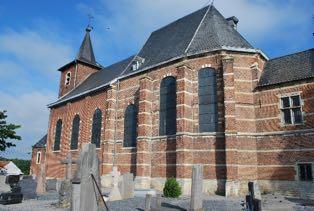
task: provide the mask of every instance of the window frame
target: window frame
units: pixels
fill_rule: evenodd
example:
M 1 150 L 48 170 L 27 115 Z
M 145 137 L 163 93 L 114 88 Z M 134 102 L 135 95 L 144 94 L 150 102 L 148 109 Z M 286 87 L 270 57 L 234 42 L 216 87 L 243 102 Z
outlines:
M 40 164 L 41 162 L 41 152 L 39 151 L 37 151 L 36 156 L 36 164 Z
M 303 102 L 300 93 L 292 93 L 294 94 L 285 95 L 281 95 L 279 98 L 280 119 L 282 125 L 286 126 L 293 125 L 300 125 L 304 124 L 304 115 L 302 110 Z M 299 109 L 300 111 L 301 117 L 300 115 L 301 121 L 299 122 L 295 122 L 295 116 L 294 111 L 295 109 Z M 290 115 L 290 119 L 291 123 L 285 121 L 285 112 L 283 111 L 289 111 Z M 295 97 L 297 96 L 299 100 L 299 104 L 298 106 L 294 106 L 293 103 L 293 97 Z M 284 107 L 283 99 L 288 97 L 289 101 L 289 107 Z
M 314 180 L 314 163 L 310 162 L 299 162 L 296 164 L 296 168 L 295 169 L 297 174 L 296 175 L 296 180 L 303 182 L 313 182 Z M 307 179 L 303 180 L 301 179 L 300 170 L 301 170 L 300 167 L 302 165 L 310 165 L 311 167 L 311 173 L 312 179 Z
M 76 114 L 73 119 L 72 122 L 71 134 L 70 145 L 70 151 L 77 151 L 79 147 L 80 130 L 81 124 L 81 119 L 79 114 Z M 72 146 L 73 136 L 74 135 L 73 130 L 75 129 L 74 127 L 74 123 L 76 122 L 74 122 L 78 117 L 78 127 L 76 144 L 76 148 L 75 149 L 73 148 L 72 150 Z
M 69 86 L 71 81 L 71 73 L 72 72 L 68 71 L 65 76 L 65 83 L 64 81 L 65 86 Z
M 55 125 L 54 136 L 53 151 L 54 152 L 59 152 L 61 151 L 61 147 L 62 133 L 63 123 L 62 119 L 58 119 Z M 61 125 L 60 128 L 60 133 L 59 142 L 58 149 L 56 149 L 56 138 L 58 126 L 59 121 Z
M 214 68 L 208 67 L 204 67 L 199 70 L 197 75 L 198 79 L 198 133 L 214 133 L 218 131 L 218 105 L 217 82 L 217 72 Z M 203 112 L 206 110 L 208 112 Z
M 101 141 L 102 125 L 102 121 L 103 119 L 102 114 L 103 114 L 101 109 L 99 108 L 98 108 L 94 111 L 92 121 L 91 136 L 91 143 L 96 145 L 96 149 L 100 149 L 101 147 Z M 100 114 L 100 117 L 99 115 L 100 119 L 99 132 L 99 138 L 98 136 L 99 140 L 99 146 L 97 146 L 97 144 L 93 142 L 93 137 L 97 135 L 95 135 L 96 130 L 95 132 L 96 129 L 94 129 L 94 125 L 96 125 L 96 123 L 94 123 L 95 119 L 96 119 L 96 115 L 99 110 Z
M 160 83 L 159 98 L 159 136 L 169 136 L 176 135 L 177 131 L 177 122 L 176 124 L 177 116 L 177 84 L 176 77 L 172 76 L 168 76 L 164 78 L 163 78 Z M 172 86 L 174 86 L 174 90 L 171 90 Z M 171 85 L 172 81 L 175 84 Z M 174 126 L 170 126 L 173 125 L 170 123 L 174 123 Z M 173 80 L 171 81 L 166 81 L 168 80 Z M 171 92 L 174 91 L 173 93 Z M 169 101 L 172 100 L 174 101 Z
M 133 104 L 129 104 L 126 108 L 125 110 L 124 117 L 124 133 L 123 144 L 123 148 L 136 148 L 137 143 L 138 131 L 138 108 L 137 106 Z M 131 139 L 129 142 L 127 142 L 126 141 L 126 137 L 127 137 L 129 132 L 133 132 L 134 128 L 136 133 L 131 135 Z M 127 121 L 131 121 L 136 123 L 131 125 L 134 127 L 136 128 L 129 127 L 129 126 L 127 131 L 126 128 L 127 124 L 126 126 Z M 131 112 L 132 116 L 127 116 L 130 114 L 127 112 Z M 130 117 L 132 119 L 127 119 Z M 127 145 L 125 144 L 127 143 L 130 145 Z M 132 139 L 133 137 L 134 139 L 133 141 Z M 129 144 L 129 143 L 130 142 L 132 144 Z

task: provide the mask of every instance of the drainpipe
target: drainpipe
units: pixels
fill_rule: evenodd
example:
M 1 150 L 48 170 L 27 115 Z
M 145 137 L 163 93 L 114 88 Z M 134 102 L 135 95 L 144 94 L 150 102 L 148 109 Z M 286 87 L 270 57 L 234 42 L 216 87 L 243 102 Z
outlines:
M 77 61 L 75 61 L 75 70 L 74 83 L 73 87 L 74 85 L 74 89 L 76 87 L 77 73 Z
M 114 155 L 113 160 L 113 168 L 116 164 L 116 150 L 117 128 L 117 118 L 118 102 L 118 94 L 120 90 L 120 81 L 118 78 L 116 82 L 117 84 L 117 86 L 115 100 L 115 119 L 114 136 L 114 148 L 113 157 Z

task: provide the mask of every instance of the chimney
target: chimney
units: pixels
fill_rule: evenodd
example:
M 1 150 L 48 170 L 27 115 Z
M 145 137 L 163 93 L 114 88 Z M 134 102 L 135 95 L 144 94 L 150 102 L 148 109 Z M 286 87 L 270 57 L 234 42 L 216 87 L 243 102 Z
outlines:
M 236 30 L 237 29 L 237 25 L 239 21 L 237 17 L 233 16 L 231 17 L 230 17 L 226 19 L 229 25 L 235 29 Z

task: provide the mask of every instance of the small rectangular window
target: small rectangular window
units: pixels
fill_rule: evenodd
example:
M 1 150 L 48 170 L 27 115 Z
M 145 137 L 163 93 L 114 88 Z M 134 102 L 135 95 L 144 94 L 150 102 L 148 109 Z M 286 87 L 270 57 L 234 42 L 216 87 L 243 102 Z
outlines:
M 282 97 L 280 100 L 281 111 L 282 121 L 285 124 L 302 124 L 303 120 L 302 116 L 301 103 L 300 95 L 295 95 L 287 97 Z
M 36 160 L 36 164 L 40 164 L 41 160 L 41 152 L 37 152 Z
M 313 179 L 312 164 L 308 163 L 306 164 L 298 164 L 299 178 L 299 180 L 304 181 L 312 181 Z

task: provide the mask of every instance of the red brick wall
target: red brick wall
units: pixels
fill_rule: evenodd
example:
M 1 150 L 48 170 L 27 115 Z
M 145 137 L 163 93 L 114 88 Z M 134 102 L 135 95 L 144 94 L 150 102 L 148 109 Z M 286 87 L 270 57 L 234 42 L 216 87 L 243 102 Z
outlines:
M 97 94 L 83 98 L 51 110 L 50 127 L 48 131 L 47 156 L 47 177 L 64 177 L 64 166 L 60 165 L 60 160 L 64 159 L 69 150 L 72 122 L 76 113 L 80 114 L 81 119 L 79 143 L 90 142 L 92 118 L 94 110 L 99 107 L 103 113 L 102 144 L 98 154 L 101 162 L 101 174 L 108 174 L 111 170 L 114 161 L 122 173 L 131 172 L 138 176 L 149 177 L 166 177 L 175 176 L 179 178 L 190 178 L 193 164 L 204 164 L 204 179 L 248 180 L 261 179 L 290 180 L 294 179 L 295 171 L 293 166 L 296 161 L 313 161 L 314 156 L 312 151 L 301 153 L 299 149 L 305 150 L 313 147 L 311 135 L 301 134 L 292 136 L 276 135 L 268 136 L 265 132 L 285 131 L 298 129 L 308 129 L 313 128 L 313 83 L 301 84 L 296 87 L 285 87 L 278 89 L 256 91 L 255 89 L 265 61 L 259 54 L 231 53 L 222 51 L 201 57 L 186 60 L 122 80 L 119 85 L 119 93 L 117 84 Z M 218 133 L 198 133 L 198 70 L 209 65 L 217 71 L 218 120 L 219 124 Z M 159 135 L 159 91 L 161 80 L 168 76 L 175 76 L 177 83 L 177 135 L 168 137 Z M 302 91 L 301 95 L 304 100 L 305 124 L 297 127 L 282 127 L 278 120 L 271 119 L 279 114 L 277 93 L 288 93 L 292 91 Z M 137 148 L 123 148 L 124 111 L 130 103 L 139 104 L 138 129 Z M 60 118 L 63 122 L 63 126 L 61 142 L 61 151 L 57 152 L 52 151 L 56 121 Z M 77 156 L 78 151 L 72 151 L 73 156 Z M 114 150 L 114 139 L 118 140 Z M 116 161 L 112 155 L 116 150 Z M 115 122 L 118 128 L 115 134 Z
M 35 175 L 37 178 L 40 174 L 40 170 L 41 171 L 40 165 L 45 163 L 45 150 L 46 152 L 45 148 L 33 148 L 32 153 L 31 162 L 30 171 L 30 175 Z M 41 156 L 40 163 L 37 163 L 37 152 L 40 152 L 41 154 Z

